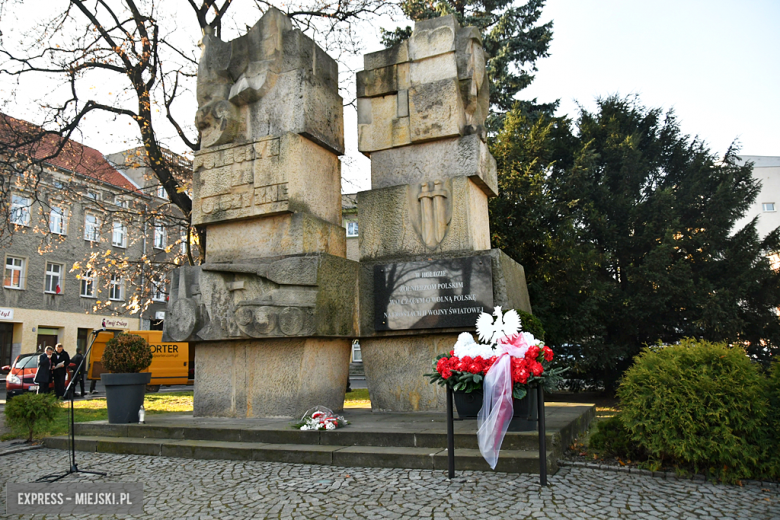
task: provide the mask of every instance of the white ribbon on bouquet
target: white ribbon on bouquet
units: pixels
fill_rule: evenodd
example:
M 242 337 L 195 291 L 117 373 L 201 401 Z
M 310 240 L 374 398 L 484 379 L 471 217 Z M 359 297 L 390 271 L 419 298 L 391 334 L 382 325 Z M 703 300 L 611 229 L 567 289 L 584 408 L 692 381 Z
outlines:
M 481 453 L 492 469 L 496 466 L 501 446 L 514 412 L 513 405 L 513 387 L 511 367 L 511 357 L 523 358 L 529 346 L 521 333 L 518 337 L 521 346 L 497 343 L 496 349 L 502 352 L 486 374 L 483 384 L 483 405 L 478 415 L 478 427 L 477 436 L 479 448 Z

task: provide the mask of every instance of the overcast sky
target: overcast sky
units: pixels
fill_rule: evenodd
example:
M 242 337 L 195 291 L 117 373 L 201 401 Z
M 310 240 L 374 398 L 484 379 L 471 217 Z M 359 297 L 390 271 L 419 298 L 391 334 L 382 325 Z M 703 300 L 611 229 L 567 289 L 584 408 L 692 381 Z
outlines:
M 739 141 L 744 155 L 780 155 L 780 0 L 652 0 L 548 0 L 542 21 L 554 20 L 554 33 L 549 57 L 539 60 L 535 82 L 520 94 L 523 99 L 537 98 L 540 103 L 560 100 L 559 114 L 577 118 L 577 103 L 592 110 L 598 96 L 638 94 L 644 106 L 675 109 L 684 133 L 701 136 L 715 153 L 722 154 L 735 139 Z M 357 150 L 356 116 L 351 107 L 345 107 L 346 161 L 342 170 L 344 192 L 370 189 L 370 164 Z M 105 154 L 135 145 L 137 130 L 134 125 L 100 125 L 100 118 L 91 116 L 94 123 L 84 130 L 80 140 Z M 380 49 L 378 29 L 376 25 L 361 28 L 366 52 Z M 34 121 L 36 116 L 28 114 L 22 99 L 8 99 L 3 109 L 12 115 Z M 9 39 L 15 22 L 6 16 L 3 22 L 4 36 Z M 362 58 L 350 63 L 353 68 L 361 69 Z M 9 89 L 0 83 L 0 95 L 6 95 Z M 177 149 L 175 140 L 170 142 L 173 150 L 182 153 L 185 148 Z M 34 13 L 25 3 L 23 8 L 28 15 Z M 61 5 L 62 0 L 46 0 Z M 354 92 L 353 76 L 349 87 Z M 191 106 L 192 118 L 197 107 Z

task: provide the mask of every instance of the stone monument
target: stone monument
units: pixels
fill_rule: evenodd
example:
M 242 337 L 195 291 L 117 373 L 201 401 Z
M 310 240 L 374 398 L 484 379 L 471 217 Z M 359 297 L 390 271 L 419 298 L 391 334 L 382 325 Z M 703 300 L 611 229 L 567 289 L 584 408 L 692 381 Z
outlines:
M 445 410 L 444 388 L 429 384 L 422 374 L 430 372 L 434 357 L 451 349 L 461 331 L 472 330 L 479 312 L 492 312 L 495 305 L 531 311 L 523 268 L 498 249 L 491 249 L 487 199 L 498 195 L 496 164 L 486 145 L 484 124 L 489 106 L 489 86 L 480 32 L 474 27 L 461 28 L 453 15 L 416 23 L 412 36 L 396 47 L 364 56 L 364 70 L 357 75 L 359 150 L 371 158 L 371 190 L 357 193 L 360 228 L 360 324 L 362 356 L 374 411 L 410 411 Z
M 338 157 L 344 151 L 342 100 L 338 93 L 338 65 L 310 39 L 294 28 L 288 18 L 273 7 L 243 36 L 227 43 L 207 33 L 203 39 L 197 86 L 198 109 L 195 121 L 201 136 L 201 150 L 195 153 L 192 222 L 207 229 L 206 261 L 202 266 L 179 268 L 173 277 L 164 329 L 166 339 L 190 342 L 195 349 L 194 415 L 240 417 L 265 416 L 299 417 L 309 407 L 320 404 L 335 410 L 342 409 L 348 374 L 351 339 L 357 335 L 357 303 L 358 263 L 346 260 L 346 231 L 341 225 L 340 164 Z

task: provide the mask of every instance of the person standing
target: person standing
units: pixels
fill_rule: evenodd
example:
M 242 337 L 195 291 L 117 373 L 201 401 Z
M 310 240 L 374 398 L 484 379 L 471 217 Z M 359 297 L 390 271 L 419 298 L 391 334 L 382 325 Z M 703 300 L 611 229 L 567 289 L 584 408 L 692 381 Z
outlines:
M 64 397 L 65 393 L 65 384 L 66 374 L 70 361 L 70 357 L 60 342 L 55 345 L 55 352 L 52 357 L 54 367 L 53 374 L 54 376 L 55 392 L 58 398 Z
M 47 346 L 44 353 L 39 356 L 37 371 L 33 381 L 39 386 L 38 393 L 48 393 L 50 389 L 49 387 L 52 380 L 52 364 L 53 350 L 51 346 Z
M 71 363 L 75 364 L 76 367 L 73 376 L 73 390 L 75 393 L 75 386 L 77 382 L 80 386 L 81 393 L 80 396 L 85 396 L 85 385 L 84 380 L 85 370 L 85 363 L 83 366 L 84 357 L 81 352 L 81 348 L 77 348 L 76 353 L 72 359 L 71 358 Z

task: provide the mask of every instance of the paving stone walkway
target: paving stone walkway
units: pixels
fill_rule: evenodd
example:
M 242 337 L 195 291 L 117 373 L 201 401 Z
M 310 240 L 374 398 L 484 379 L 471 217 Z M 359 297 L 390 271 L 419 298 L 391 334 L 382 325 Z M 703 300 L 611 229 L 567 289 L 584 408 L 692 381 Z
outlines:
M 700 519 L 706 518 L 763 520 L 780 519 L 780 487 L 718 485 L 693 481 L 671 480 L 567 466 L 549 478 L 550 487 L 540 489 L 537 476 L 496 473 L 460 472 L 455 480 L 448 481 L 443 472 L 401 469 L 354 468 L 292 464 L 214 460 L 195 460 L 148 456 L 76 453 L 80 468 L 109 472 L 108 477 L 68 476 L 66 481 L 84 481 L 86 491 L 91 480 L 144 483 L 144 518 L 176 519 L 321 518 L 399 519 L 404 518 L 467 519 L 589 519 L 593 518 Z M 7 456 L 0 460 L 0 482 L 29 482 L 45 474 L 65 469 L 68 465 L 67 453 L 59 450 L 41 449 Z M 5 513 L 5 493 L 1 493 L 1 509 Z M 35 515 L 36 519 L 54 517 Z

